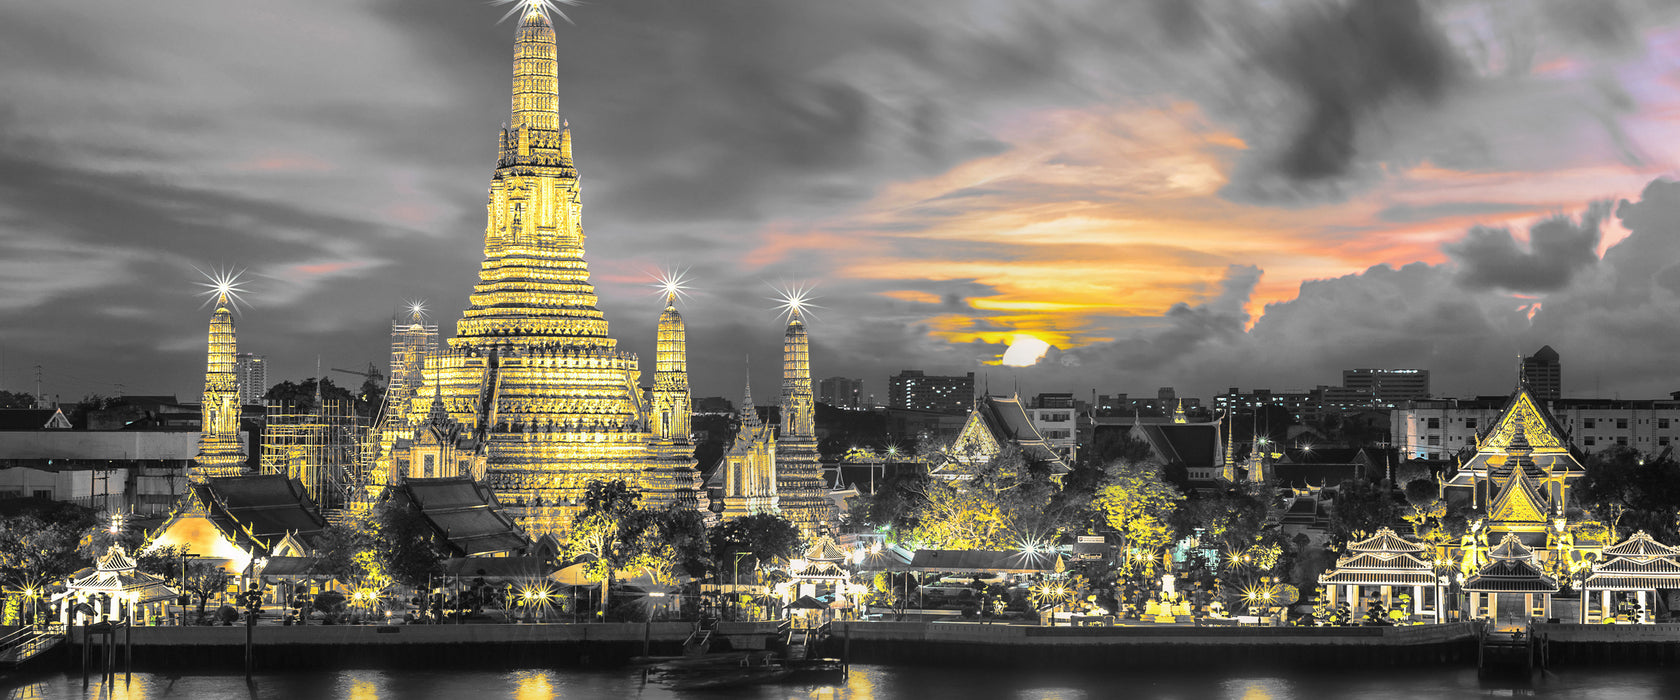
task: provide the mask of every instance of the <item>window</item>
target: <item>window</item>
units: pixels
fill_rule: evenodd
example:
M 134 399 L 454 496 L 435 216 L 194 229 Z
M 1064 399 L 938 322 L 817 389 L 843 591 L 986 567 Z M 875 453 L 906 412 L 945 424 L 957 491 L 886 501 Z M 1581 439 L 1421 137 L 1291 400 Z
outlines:
M 435 477 L 436 455 L 430 454 L 426 454 L 424 458 L 423 477 L 428 478 Z
M 1432 417 L 1427 419 L 1427 427 L 1430 429 L 1440 429 L 1440 418 L 1436 417 Z
M 1587 446 L 1592 446 L 1596 444 L 1596 437 L 1588 435 L 1583 438 L 1583 444 Z
M 48 500 L 52 499 L 52 490 L 33 490 L 32 494 L 34 498 L 39 499 Z
M 1624 418 L 1620 418 L 1616 420 L 1616 428 L 1624 430 L 1628 428 L 1628 419 Z
M 1441 439 L 1439 435 L 1428 435 L 1428 444 L 1432 446 L 1439 446 L 1441 443 Z
M 1465 427 L 1468 429 L 1477 429 L 1478 419 L 1474 417 L 1470 417 L 1465 419 Z
M 1668 446 L 1670 443 L 1670 438 L 1666 436 L 1658 437 L 1658 446 Z
M 1628 445 L 1628 439 L 1624 436 L 1620 436 L 1616 438 L 1616 445 L 1624 447 Z
M 1591 417 L 1583 418 L 1583 424 L 1584 428 L 1592 429 L 1596 427 L 1596 419 Z
M 1670 429 L 1670 419 L 1666 418 L 1658 418 L 1657 421 L 1657 427 L 1660 429 Z

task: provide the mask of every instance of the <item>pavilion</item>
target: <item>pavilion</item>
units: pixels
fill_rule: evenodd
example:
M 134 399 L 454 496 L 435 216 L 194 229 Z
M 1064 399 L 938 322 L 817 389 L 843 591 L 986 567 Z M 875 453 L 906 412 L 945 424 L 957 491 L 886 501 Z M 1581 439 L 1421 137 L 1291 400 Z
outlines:
M 1614 617 L 1613 594 L 1619 592 L 1635 592 L 1640 610 L 1640 622 L 1652 622 L 1649 593 L 1655 594 L 1658 590 L 1680 588 L 1680 549 L 1663 545 L 1655 541 L 1645 531 L 1639 531 L 1622 542 L 1604 550 L 1605 560 L 1593 569 L 1581 586 L 1580 622 L 1601 621 Z M 1593 591 L 1600 594 L 1600 604 L 1597 611 L 1590 611 Z
M 1526 625 L 1532 617 L 1551 618 L 1553 597 L 1560 589 L 1559 583 L 1542 571 L 1533 553 L 1514 532 L 1506 532 L 1503 540 L 1487 554 L 1490 561 L 1463 582 L 1463 589 L 1469 596 L 1469 609 L 1472 617 L 1484 617 L 1498 621 L 1502 599 L 1507 613 L 1520 609 L 1520 614 L 1506 616 L 1514 623 Z M 1521 595 L 1521 608 L 1515 608 L 1516 598 Z
M 60 623 L 68 626 L 72 621 L 71 615 L 76 603 L 89 603 L 103 620 L 126 621 L 146 620 L 161 613 L 166 601 L 174 601 L 179 593 L 168 587 L 162 577 L 138 571 L 135 563 L 120 545 L 114 545 L 100 557 L 95 566 L 75 573 L 66 584 L 66 590 L 54 599 L 66 601 L 60 608 Z M 82 620 L 88 622 L 102 620 Z
M 1403 539 L 1390 528 L 1384 527 L 1371 537 L 1349 544 L 1348 555 L 1339 558 L 1334 568 L 1319 577 L 1319 584 L 1326 586 L 1329 602 L 1333 606 L 1340 601 L 1355 605 L 1364 600 L 1365 588 L 1377 587 L 1386 607 L 1392 608 L 1396 590 L 1411 589 L 1414 613 L 1432 612 L 1437 622 L 1445 622 L 1445 607 L 1442 603 L 1447 581 L 1436 574 L 1433 567 L 1426 559 L 1427 546 Z

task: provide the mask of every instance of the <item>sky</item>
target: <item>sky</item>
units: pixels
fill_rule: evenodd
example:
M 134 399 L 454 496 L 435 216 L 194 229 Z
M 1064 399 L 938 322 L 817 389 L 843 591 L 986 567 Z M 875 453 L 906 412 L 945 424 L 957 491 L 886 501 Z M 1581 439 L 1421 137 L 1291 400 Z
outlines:
M 1105 0 L 853 2 L 590 0 L 557 25 L 562 113 L 573 129 L 591 274 L 616 339 L 643 357 L 643 382 L 650 381 L 659 269 L 684 269 L 694 290 L 683 306 L 695 394 L 739 396 L 750 356 L 755 384 L 778 386 L 777 285 L 809 285 L 819 299 L 810 327 L 814 375 L 859 377 L 884 402 L 888 375 L 909 367 L 935 374 L 972 372 L 993 391 L 1153 394 L 1162 385 L 1205 398 L 1228 387 L 1298 389 L 1337 384 L 1344 367 L 1429 368 L 1436 396 L 1499 394 L 1514 386 L 1516 358 L 1549 343 L 1561 355 L 1566 396 L 1658 398 L 1680 388 L 1672 351 L 1680 342 L 1680 152 L 1680 3 L 1673 0 Z M 243 269 L 248 302 L 237 317 L 240 349 L 269 356 L 271 381 L 387 362 L 391 314 L 418 298 L 450 335 L 477 273 L 497 132 L 508 116 L 514 22 L 482 0 L 292 0 L 282 3 L 88 2 L 0 4 L 0 390 L 33 390 L 38 365 L 46 394 L 70 401 L 89 393 L 199 393 L 207 322 L 199 270 Z

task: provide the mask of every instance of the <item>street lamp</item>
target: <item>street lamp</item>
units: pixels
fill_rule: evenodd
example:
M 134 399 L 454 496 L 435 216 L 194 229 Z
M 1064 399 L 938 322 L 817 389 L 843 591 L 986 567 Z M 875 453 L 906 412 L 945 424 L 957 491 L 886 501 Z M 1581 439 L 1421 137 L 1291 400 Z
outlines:
M 739 563 L 741 559 L 750 554 L 750 552 L 739 552 L 735 554 L 733 566 L 733 579 L 731 593 L 732 610 L 736 613 L 732 616 L 738 621 L 739 619 L 739 594 L 738 590 L 739 580 Z

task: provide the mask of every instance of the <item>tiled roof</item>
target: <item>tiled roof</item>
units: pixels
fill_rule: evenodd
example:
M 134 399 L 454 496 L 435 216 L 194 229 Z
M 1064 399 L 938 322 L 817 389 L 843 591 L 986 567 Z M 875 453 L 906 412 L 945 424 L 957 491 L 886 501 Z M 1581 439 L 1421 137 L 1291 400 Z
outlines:
M 1495 560 L 1483 567 L 1466 581 L 1463 587 L 1464 591 L 1483 592 L 1501 592 L 1518 593 L 1539 592 L 1554 593 L 1559 590 L 1559 585 L 1555 580 L 1547 576 L 1528 561 L 1521 559 Z
M 1349 552 L 1409 552 L 1414 553 L 1426 551 L 1426 546 L 1408 541 L 1400 537 L 1390 528 L 1382 527 L 1373 536 L 1357 542 L 1352 543 L 1348 546 Z
M 198 499 L 207 509 L 207 517 L 234 542 L 252 538 L 266 551 L 278 544 L 289 532 L 308 544 L 316 542 L 327 524 L 299 483 L 280 474 L 265 474 L 212 478 L 192 488 Z
M 529 546 L 530 541 L 504 512 L 492 493 L 469 477 L 406 479 L 399 491 L 447 542 L 456 553 L 468 556 L 520 551 Z
M 1659 557 L 1680 556 L 1680 549 L 1667 546 L 1657 542 L 1644 531 L 1639 531 L 1622 542 L 1604 549 L 1603 554 L 1607 557 L 1625 556 L 1634 557 Z

